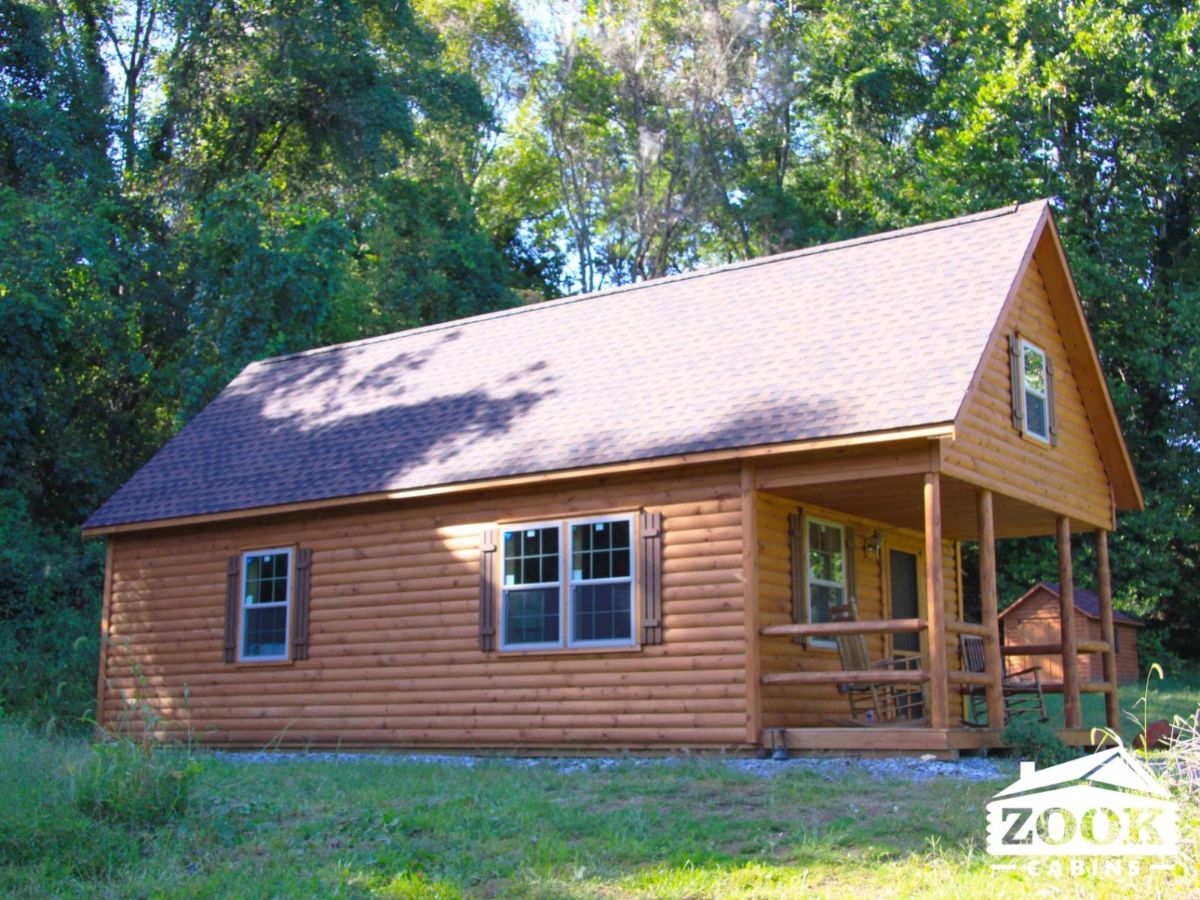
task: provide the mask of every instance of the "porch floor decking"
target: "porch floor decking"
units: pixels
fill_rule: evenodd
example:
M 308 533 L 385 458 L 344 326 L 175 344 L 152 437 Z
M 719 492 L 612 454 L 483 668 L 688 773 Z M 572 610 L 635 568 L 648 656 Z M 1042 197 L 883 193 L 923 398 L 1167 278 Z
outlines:
M 868 727 L 823 727 L 764 729 L 762 736 L 762 747 L 773 747 L 772 732 L 776 733 L 776 745 L 783 738 L 789 751 L 804 752 L 818 751 L 871 752 L 930 752 L 937 753 L 1007 748 L 999 730 L 986 729 L 872 726 Z M 1080 747 L 1092 746 L 1094 742 L 1089 729 L 1056 729 L 1056 734 L 1068 745 Z

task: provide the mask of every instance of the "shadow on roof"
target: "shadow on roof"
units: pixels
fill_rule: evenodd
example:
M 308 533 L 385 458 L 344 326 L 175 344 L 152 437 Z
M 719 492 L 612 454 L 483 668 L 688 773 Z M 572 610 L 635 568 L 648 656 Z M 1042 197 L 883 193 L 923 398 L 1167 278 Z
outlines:
M 451 461 L 472 444 L 507 431 L 540 402 L 555 393 L 554 380 L 543 361 L 509 372 L 498 386 L 480 383 L 469 390 L 405 402 L 408 381 L 437 354 L 438 344 L 414 354 L 389 355 L 375 361 L 361 354 L 327 353 L 291 359 L 287 365 L 260 364 L 250 377 L 240 376 L 181 431 L 168 445 L 84 525 L 93 528 L 112 522 L 157 519 L 386 491 L 402 475 L 428 464 Z M 351 394 L 362 400 L 350 406 L 338 401 Z M 455 340 L 452 331 L 443 340 Z

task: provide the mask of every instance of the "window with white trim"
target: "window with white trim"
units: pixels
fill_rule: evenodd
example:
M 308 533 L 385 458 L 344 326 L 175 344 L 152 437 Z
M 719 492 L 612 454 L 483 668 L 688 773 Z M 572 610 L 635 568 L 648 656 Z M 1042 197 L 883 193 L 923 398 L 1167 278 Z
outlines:
M 634 530 L 632 515 L 581 519 L 506 527 L 502 529 L 500 612 L 501 650 L 517 650 L 630 646 L 635 645 Z
M 1023 419 L 1024 431 L 1027 435 L 1048 443 L 1050 439 L 1048 370 L 1046 353 L 1040 348 L 1024 339 L 1020 341 L 1021 355 Z
M 810 517 L 807 521 L 807 554 L 808 604 L 809 622 L 816 623 L 832 621 L 831 608 L 846 603 L 845 531 L 842 525 Z
M 292 592 L 292 550 L 288 548 L 244 552 L 242 562 L 241 621 L 239 655 L 242 660 L 264 661 L 288 659 L 288 641 Z
M 558 524 L 525 526 L 503 532 L 501 609 L 502 647 L 543 648 L 557 647 L 562 645 L 561 584 L 561 529 Z

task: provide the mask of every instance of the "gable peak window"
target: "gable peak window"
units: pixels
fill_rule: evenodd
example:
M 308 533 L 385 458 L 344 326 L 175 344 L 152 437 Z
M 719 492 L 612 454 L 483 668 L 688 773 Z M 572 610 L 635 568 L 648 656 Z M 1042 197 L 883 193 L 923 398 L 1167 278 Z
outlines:
M 1044 349 L 1023 337 L 1014 334 L 1010 336 L 1010 356 L 1012 376 L 1013 425 L 1025 435 L 1037 441 L 1052 445 L 1057 444 L 1057 435 L 1054 396 L 1054 362 Z
M 244 552 L 242 560 L 239 658 L 244 661 L 288 660 L 289 625 L 292 594 L 293 552 L 291 547 Z
M 635 645 L 634 535 L 633 516 L 625 515 L 508 526 L 501 529 L 500 646 L 507 651 Z
M 1049 441 L 1048 399 L 1047 356 L 1042 349 L 1023 339 L 1021 345 L 1025 433 L 1044 441 Z

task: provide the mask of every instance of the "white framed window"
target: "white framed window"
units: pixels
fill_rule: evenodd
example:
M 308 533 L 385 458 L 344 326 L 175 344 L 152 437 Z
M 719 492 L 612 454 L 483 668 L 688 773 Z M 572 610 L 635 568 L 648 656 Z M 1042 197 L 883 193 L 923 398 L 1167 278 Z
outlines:
M 1049 380 L 1047 356 L 1044 350 L 1022 338 L 1020 342 L 1020 352 L 1022 381 L 1021 401 L 1023 405 L 1023 431 L 1029 436 L 1046 443 L 1050 442 Z
M 501 648 L 539 649 L 561 647 L 563 642 L 561 563 L 562 529 L 559 523 L 531 524 L 504 530 L 502 540 Z
M 501 650 L 525 650 L 632 646 L 636 645 L 635 621 L 636 606 L 634 582 L 634 519 L 629 515 L 574 519 L 551 523 L 522 524 L 503 528 L 501 541 L 500 642 Z
M 574 521 L 570 522 L 570 551 L 571 565 L 569 575 L 570 619 L 570 646 L 607 646 L 630 645 L 634 643 L 633 522 L 631 517 Z
M 808 615 L 810 623 L 832 622 L 832 608 L 846 603 L 847 593 L 845 554 L 845 528 L 840 524 L 808 516 L 807 521 L 806 540 Z M 836 642 L 828 639 L 814 639 L 810 642 L 815 646 L 836 646 Z
M 290 547 L 244 552 L 242 559 L 239 659 L 243 661 L 272 661 L 288 659 L 293 575 L 293 552 Z

